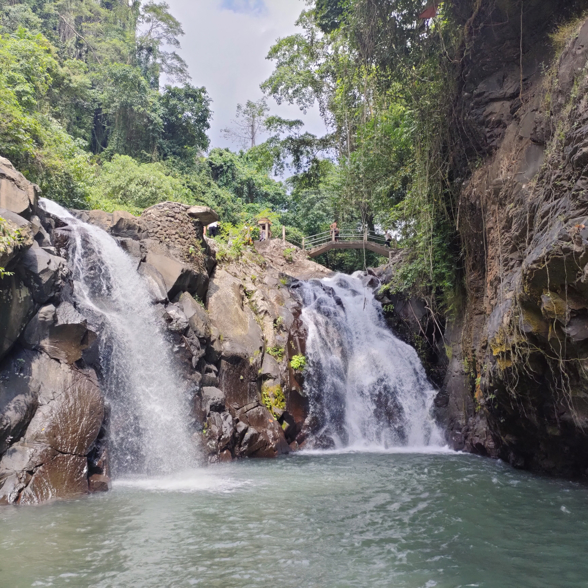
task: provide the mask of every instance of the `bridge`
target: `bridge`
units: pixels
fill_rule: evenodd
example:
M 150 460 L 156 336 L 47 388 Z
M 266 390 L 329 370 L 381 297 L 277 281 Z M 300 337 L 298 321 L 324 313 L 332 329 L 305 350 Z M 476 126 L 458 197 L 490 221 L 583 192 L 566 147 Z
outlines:
M 367 250 L 388 258 L 391 253 L 391 249 L 386 245 L 386 241 L 384 235 L 379 235 L 373 231 L 362 231 L 345 229 L 341 229 L 340 234 L 336 237 L 330 230 L 325 232 L 303 238 L 302 243 L 302 249 L 308 252 L 308 256 L 312 258 L 316 257 L 331 250 L 339 249 L 346 250 L 352 249 Z

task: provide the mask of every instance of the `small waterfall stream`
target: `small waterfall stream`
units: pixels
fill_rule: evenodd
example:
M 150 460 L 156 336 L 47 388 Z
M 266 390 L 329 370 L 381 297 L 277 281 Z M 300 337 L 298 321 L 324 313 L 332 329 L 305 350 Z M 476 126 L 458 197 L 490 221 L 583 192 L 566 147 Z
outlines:
M 321 280 L 312 280 L 301 285 L 304 308 L 301 316 L 308 332 L 305 389 L 310 398 L 310 412 L 309 423 L 314 435 L 314 444 L 318 447 L 418 447 L 442 445 L 442 437 L 432 417 L 432 405 L 436 393 L 430 384 L 415 350 L 395 337 L 385 323 L 380 305 L 374 297 L 372 289 L 366 286 L 359 275 L 350 276 L 339 274 L 334 277 Z
M 181 470 L 194 464 L 194 448 L 190 439 L 188 419 L 189 410 L 185 385 L 175 373 L 170 348 L 158 323 L 158 317 L 146 285 L 137 271 L 136 264 L 118 245 L 110 235 L 100 228 L 80 221 L 54 202 L 42 198 L 41 203 L 45 210 L 66 222 L 71 232 L 69 247 L 69 263 L 74 281 L 74 296 L 78 310 L 100 334 L 100 360 L 105 394 L 112 407 L 110 439 L 112 471 L 115 476 L 130 474 L 165 474 Z

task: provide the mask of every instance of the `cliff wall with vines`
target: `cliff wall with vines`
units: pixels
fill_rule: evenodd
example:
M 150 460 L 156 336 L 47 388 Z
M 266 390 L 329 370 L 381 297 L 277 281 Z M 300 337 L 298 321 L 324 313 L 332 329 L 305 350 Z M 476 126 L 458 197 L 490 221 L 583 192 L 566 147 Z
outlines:
M 449 322 L 444 337 L 448 360 L 447 377 L 436 405 L 448 425 L 449 437 L 454 447 L 504 459 L 516 466 L 563 475 L 584 477 L 588 472 L 588 23 L 578 19 L 548 38 L 548 22 L 543 28 L 531 27 L 528 39 L 518 37 L 512 25 L 510 38 L 491 31 L 482 32 L 464 69 L 463 88 L 455 107 L 461 122 L 454 134 L 462 141 L 461 161 L 454 161 L 453 170 L 457 196 L 457 226 L 462 244 L 464 271 L 464 302 Z M 459 174 L 467 158 L 471 172 L 460 186 Z M 520 34 L 527 32 L 521 11 Z M 471 55 L 479 55 L 479 64 L 473 68 Z

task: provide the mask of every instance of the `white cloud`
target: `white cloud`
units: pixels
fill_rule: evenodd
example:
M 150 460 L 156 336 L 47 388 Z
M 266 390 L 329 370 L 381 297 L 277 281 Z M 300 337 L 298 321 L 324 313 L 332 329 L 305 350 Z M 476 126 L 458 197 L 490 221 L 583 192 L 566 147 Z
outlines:
M 259 0 L 168 0 L 173 15 L 180 20 L 186 34 L 181 40 L 182 48 L 181 54 L 188 64 L 193 84 L 206 87 L 213 102 L 212 107 L 214 115 L 210 132 L 212 146 L 233 146 L 221 136 L 220 131 L 229 125 L 235 114 L 237 104 L 263 97 L 259 86 L 273 72 L 273 63 L 265 59 L 268 51 L 278 38 L 288 36 L 296 31 L 295 22 L 305 6 L 304 0 L 264 0 L 265 12 L 235 10 L 236 6 L 255 7 Z M 277 106 L 271 99 L 269 103 L 272 113 L 291 118 L 302 118 L 307 123 L 307 130 L 316 134 L 324 134 L 324 126 L 316 109 L 304 116 L 297 107 L 286 105 Z

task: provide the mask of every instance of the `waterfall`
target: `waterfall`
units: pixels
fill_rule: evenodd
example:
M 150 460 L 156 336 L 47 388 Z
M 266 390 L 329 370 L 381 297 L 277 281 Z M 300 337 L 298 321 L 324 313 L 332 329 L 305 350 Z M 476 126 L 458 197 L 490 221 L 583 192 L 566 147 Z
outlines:
M 394 336 L 385 323 L 380 305 L 360 274 L 350 276 L 339 274 L 334 277 L 302 283 L 301 292 L 303 303 L 302 320 L 308 332 L 307 343 L 307 366 L 305 378 L 305 390 L 310 399 L 310 412 L 307 422 L 312 434 L 311 442 L 318 447 L 421 447 L 441 444 L 442 438 L 431 414 L 435 391 L 428 381 L 422 365 L 415 350 Z
M 137 474 L 164 474 L 181 470 L 194 464 L 194 449 L 190 438 L 188 418 L 188 391 L 174 370 L 170 344 L 166 341 L 157 312 L 145 283 L 137 271 L 137 264 L 124 252 L 110 235 L 100 228 L 80 221 L 54 202 L 41 198 L 41 204 L 47 212 L 62 219 L 70 229 L 69 263 L 74 283 L 74 298 L 78 310 L 100 335 L 99 353 L 103 388 L 111 406 L 110 447 L 111 466 L 114 475 Z

